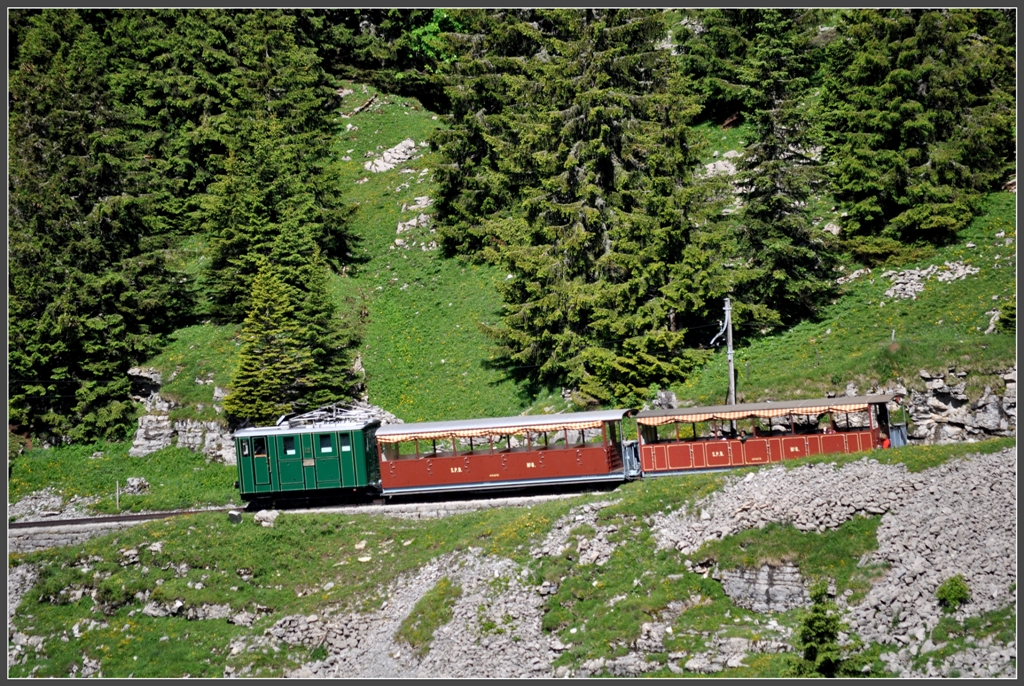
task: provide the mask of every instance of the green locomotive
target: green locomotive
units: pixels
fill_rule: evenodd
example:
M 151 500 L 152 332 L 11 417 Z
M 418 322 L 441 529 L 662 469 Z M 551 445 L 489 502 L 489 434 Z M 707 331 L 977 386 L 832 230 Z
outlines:
M 238 485 L 242 499 L 272 501 L 298 497 L 308 498 L 313 495 L 330 495 L 345 492 L 379 492 L 380 473 L 375 433 L 380 424 L 377 420 L 351 421 L 331 421 L 296 424 L 283 420 L 275 426 L 240 429 L 234 433 L 238 475 Z

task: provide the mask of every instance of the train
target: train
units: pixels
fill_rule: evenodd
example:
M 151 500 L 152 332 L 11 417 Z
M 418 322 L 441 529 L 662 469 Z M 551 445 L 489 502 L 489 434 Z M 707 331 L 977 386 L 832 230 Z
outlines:
M 240 497 L 256 504 L 342 495 L 381 498 L 438 493 L 466 493 L 586 484 L 615 484 L 639 479 L 768 464 L 816 455 L 850 453 L 900 445 L 906 442 L 905 424 L 890 422 L 890 406 L 903 406 L 900 394 L 875 395 L 636 411 L 629 408 L 555 414 L 385 425 L 371 416 L 333 411 L 281 418 L 274 426 L 244 428 L 233 433 Z M 628 420 L 635 421 L 635 432 L 627 439 L 623 424 Z

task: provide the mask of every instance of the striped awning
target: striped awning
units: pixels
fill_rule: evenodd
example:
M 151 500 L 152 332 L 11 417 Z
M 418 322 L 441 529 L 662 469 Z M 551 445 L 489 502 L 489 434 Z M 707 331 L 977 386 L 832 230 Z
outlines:
M 756 418 L 770 418 L 794 415 L 821 415 L 827 413 L 842 413 L 865 412 L 871 405 L 886 403 L 901 397 L 894 394 L 885 395 L 820 399 L 816 400 L 785 401 L 776 403 L 756 403 L 642 412 L 637 415 L 636 420 L 639 424 L 649 426 L 658 426 L 677 422 L 692 423 L 716 420 L 736 420 Z
M 522 435 L 528 433 L 575 431 L 590 429 L 600 429 L 605 422 L 620 421 L 632 411 L 626 409 L 618 410 L 510 417 L 502 418 L 390 425 L 380 427 L 375 436 L 382 445 L 415 440 L 441 440 L 453 438 L 472 438 L 492 436 Z

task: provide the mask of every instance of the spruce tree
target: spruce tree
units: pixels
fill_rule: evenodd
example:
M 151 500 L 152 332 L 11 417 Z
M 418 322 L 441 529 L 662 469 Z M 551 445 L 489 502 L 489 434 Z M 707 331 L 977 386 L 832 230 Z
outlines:
M 353 380 L 351 376 L 351 349 L 356 340 L 352 327 L 343 326 L 341 317 L 329 291 L 330 269 L 309 232 L 301 227 L 283 233 L 276 239 L 270 253 L 269 266 L 285 286 L 299 326 L 298 339 L 310 353 L 309 384 L 301 400 L 309 407 L 321 406 L 347 398 L 351 395 Z
M 258 424 L 266 424 L 301 407 L 299 402 L 309 386 L 310 353 L 301 340 L 301 330 L 286 286 L 264 260 L 253 281 L 250 297 L 251 306 L 242 328 L 238 364 L 231 381 L 231 391 L 224 401 L 224 409 L 231 416 Z
M 814 228 L 806 206 L 816 188 L 820 190 L 818 165 L 812 152 L 814 142 L 806 115 L 807 80 L 798 75 L 806 58 L 806 45 L 790 19 L 780 10 L 763 10 L 758 35 L 749 48 L 747 59 L 740 73 L 745 89 L 753 138 L 739 164 L 737 182 L 743 207 L 738 219 L 741 235 L 741 247 L 751 273 L 735 294 L 741 304 L 759 308 L 758 312 L 764 323 L 780 322 L 788 325 L 812 315 L 831 293 L 835 257 L 830 234 Z
M 446 162 L 441 171 L 440 215 L 447 248 L 495 261 L 512 275 L 500 288 L 505 305 L 501 322 L 490 328 L 508 365 L 534 381 L 576 387 L 580 403 L 623 401 L 646 395 L 650 384 L 678 381 L 708 354 L 695 346 L 689 328 L 706 320 L 708 302 L 727 291 L 728 278 L 717 266 L 716 248 L 704 238 L 715 230 L 699 228 L 707 213 L 706 192 L 695 180 L 696 143 L 685 122 L 696 112 L 673 80 L 668 52 L 655 47 L 666 31 L 661 13 L 629 10 L 541 10 L 494 13 L 484 42 L 453 68 L 465 79 L 450 89 L 457 117 L 452 129 L 436 138 Z
M 883 258 L 898 251 L 901 244 L 923 241 L 940 244 L 951 239 L 979 211 L 979 194 L 997 187 L 1014 169 L 1015 76 L 1014 11 L 957 9 L 949 10 L 852 10 L 844 13 L 837 28 L 838 38 L 828 45 L 821 111 L 828 137 L 825 149 L 834 190 L 846 215 L 842 231 L 853 239 L 848 245 L 868 259 L 873 253 Z
M 177 324 L 188 303 L 179 278 L 168 272 L 154 221 L 153 202 L 141 180 L 142 155 L 132 111 L 125 108 L 110 88 L 110 53 L 103 41 L 107 19 L 104 13 L 47 10 L 37 13 L 14 15 L 17 63 L 12 64 L 10 89 L 9 260 L 10 421 L 24 430 L 59 441 L 107 439 L 122 440 L 135 419 L 126 370 L 157 350 L 164 334 Z

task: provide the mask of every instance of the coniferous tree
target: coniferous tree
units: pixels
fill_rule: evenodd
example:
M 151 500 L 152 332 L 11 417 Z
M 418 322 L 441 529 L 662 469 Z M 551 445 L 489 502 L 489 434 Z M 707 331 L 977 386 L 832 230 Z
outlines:
M 134 409 L 129 397 L 128 368 L 155 352 L 164 334 L 178 322 L 186 303 L 180 280 L 168 272 L 152 220 L 152 202 L 139 182 L 140 151 L 132 117 L 109 89 L 110 56 L 101 34 L 106 17 L 87 12 L 47 10 L 14 16 L 17 63 L 12 64 L 10 89 L 9 248 L 9 295 L 11 397 L 9 406 L 11 422 L 36 435 L 49 435 L 58 440 L 122 439 L 134 419 Z
M 309 382 L 301 401 L 307 407 L 316 407 L 348 398 L 352 394 L 351 351 L 355 338 L 352 328 L 344 326 L 329 291 L 329 267 L 309 232 L 301 227 L 283 233 L 276 239 L 270 253 L 269 266 L 285 286 L 299 326 L 298 340 L 310 352 L 310 366 L 305 375 Z
M 821 111 L 828 137 L 825 149 L 835 193 L 847 213 L 842 230 L 856 239 L 849 246 L 866 254 L 895 252 L 901 243 L 920 241 L 939 243 L 949 240 L 977 212 L 979 195 L 1003 181 L 1014 167 L 1015 85 L 1013 11 L 955 9 L 951 10 L 857 10 L 845 12 L 837 28 L 838 36 L 828 47 Z
M 806 206 L 819 178 L 804 102 L 807 81 L 799 75 L 807 49 L 791 20 L 781 10 L 765 10 L 740 75 L 744 85 L 754 136 L 739 164 L 737 181 L 743 206 L 739 219 L 743 253 L 752 272 L 737 292 L 738 300 L 750 307 L 759 307 L 758 314 L 764 323 L 779 322 L 791 324 L 813 314 L 831 293 L 835 257 L 830 234 L 814 228 Z
M 529 378 L 574 386 L 582 404 L 644 396 L 650 384 L 677 381 L 707 355 L 688 340 L 689 326 L 707 319 L 707 302 L 727 291 L 729 277 L 719 269 L 715 246 L 706 240 L 712 229 L 698 230 L 706 199 L 691 175 L 697 157 L 686 122 L 694 113 L 671 80 L 668 52 L 655 48 L 666 30 L 660 13 L 641 11 L 540 11 L 503 12 L 493 18 L 486 43 L 453 69 L 469 78 L 449 90 L 459 118 L 451 129 L 436 139 L 449 164 L 440 172 L 442 189 L 439 209 L 449 250 L 472 252 L 503 265 L 512 276 L 501 288 L 505 306 L 501 324 L 490 328 L 510 366 L 528 370 Z
M 287 287 L 264 259 L 252 284 L 250 311 L 244 322 L 241 334 L 242 343 L 237 366 L 231 381 L 231 391 L 224 401 L 224 408 L 227 413 L 237 418 L 265 424 L 292 412 L 309 386 L 310 353 L 302 343 L 300 326 L 296 319 L 294 307 L 290 301 Z

